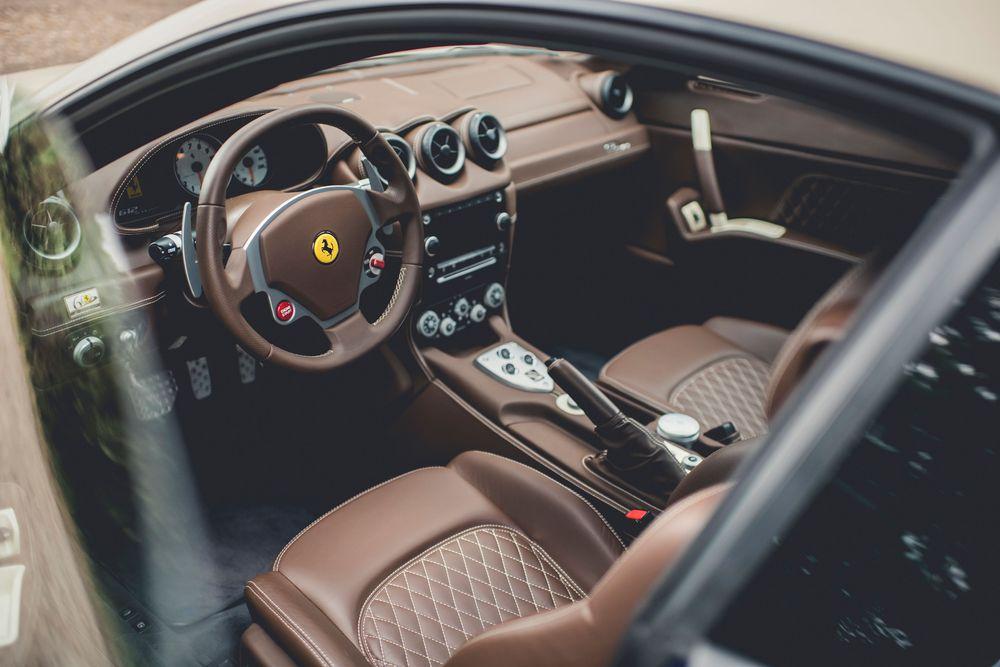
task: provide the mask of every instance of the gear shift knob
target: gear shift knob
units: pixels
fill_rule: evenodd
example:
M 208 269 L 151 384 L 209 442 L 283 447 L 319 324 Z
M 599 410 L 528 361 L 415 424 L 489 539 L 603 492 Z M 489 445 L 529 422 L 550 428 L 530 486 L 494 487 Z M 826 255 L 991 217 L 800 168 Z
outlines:
M 569 395 L 595 426 L 600 427 L 608 423 L 622 413 L 620 409 L 595 385 L 588 379 L 574 366 L 569 362 L 560 358 L 549 358 L 545 363 L 548 369 L 550 377 Z
M 545 362 L 551 377 L 575 402 L 595 426 L 595 433 L 606 447 L 606 461 L 612 473 L 635 487 L 655 495 L 672 490 L 687 473 L 673 455 L 643 426 L 624 415 L 618 407 L 596 386 L 568 361 L 551 357 Z

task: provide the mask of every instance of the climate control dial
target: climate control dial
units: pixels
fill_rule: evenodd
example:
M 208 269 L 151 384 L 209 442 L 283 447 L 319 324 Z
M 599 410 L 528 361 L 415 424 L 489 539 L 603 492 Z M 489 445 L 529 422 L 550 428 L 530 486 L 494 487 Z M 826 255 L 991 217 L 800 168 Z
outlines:
M 438 333 L 441 322 L 440 317 L 433 311 L 427 310 L 419 318 L 417 324 L 418 331 L 425 337 L 432 338 Z
M 445 317 L 440 323 L 440 332 L 443 336 L 448 337 L 454 334 L 457 328 L 457 323 L 453 319 L 449 317 Z
M 499 283 L 493 283 L 485 289 L 483 300 L 485 304 L 491 308 L 498 308 L 503 305 L 505 297 L 505 288 Z
M 477 304 L 472 307 L 470 314 L 470 319 L 475 323 L 479 323 L 485 320 L 487 313 L 486 308 L 481 304 Z

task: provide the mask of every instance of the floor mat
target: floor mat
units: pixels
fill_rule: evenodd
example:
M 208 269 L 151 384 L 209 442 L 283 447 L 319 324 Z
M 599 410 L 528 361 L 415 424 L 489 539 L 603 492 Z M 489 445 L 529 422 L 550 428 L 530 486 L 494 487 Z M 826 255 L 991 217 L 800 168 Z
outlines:
M 242 603 L 244 584 L 256 575 L 270 570 L 274 558 L 288 541 L 315 518 L 314 514 L 300 507 L 273 505 L 243 507 L 229 507 L 211 511 L 204 528 L 185 535 L 155 537 L 155 544 L 136 545 L 120 554 L 117 564 L 108 564 L 118 579 L 163 622 L 175 627 L 188 626 Z

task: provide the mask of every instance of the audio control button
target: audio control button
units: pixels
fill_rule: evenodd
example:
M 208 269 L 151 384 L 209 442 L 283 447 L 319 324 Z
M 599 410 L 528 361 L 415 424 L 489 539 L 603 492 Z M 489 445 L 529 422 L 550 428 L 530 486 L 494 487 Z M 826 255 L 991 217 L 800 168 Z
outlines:
M 428 338 L 433 338 L 438 332 L 441 322 L 439 316 L 433 311 L 428 310 L 423 313 L 418 320 L 417 327 L 421 334 Z
M 440 251 L 440 241 L 437 236 L 427 236 L 424 243 L 426 256 L 433 257 Z
M 472 307 L 470 314 L 470 318 L 473 322 L 477 323 L 482 322 L 486 318 L 487 312 L 486 308 L 481 304 L 477 304 Z
M 463 297 L 456 301 L 453 307 L 453 312 L 457 317 L 462 318 L 469 314 L 471 306 L 469 301 Z
M 445 317 L 440 323 L 439 329 L 441 334 L 446 337 L 449 337 L 455 333 L 458 324 L 450 317 Z

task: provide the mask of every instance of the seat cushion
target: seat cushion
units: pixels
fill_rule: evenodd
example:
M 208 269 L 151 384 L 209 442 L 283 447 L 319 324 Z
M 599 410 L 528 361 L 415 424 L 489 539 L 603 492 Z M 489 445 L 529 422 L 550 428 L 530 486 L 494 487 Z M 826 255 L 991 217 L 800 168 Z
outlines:
M 416 470 L 371 489 L 324 515 L 292 540 L 275 561 L 273 571 L 247 584 L 247 599 L 255 619 L 294 659 L 305 664 L 363 664 L 424 665 L 444 663 L 460 645 L 498 623 L 566 605 L 585 596 L 625 548 L 606 522 L 582 497 L 532 468 L 494 455 L 473 451 L 457 457 L 448 467 Z
M 599 377 L 599 383 L 615 392 L 631 397 L 656 412 L 680 411 L 695 417 L 706 430 L 729 420 L 737 426 L 743 439 L 756 437 L 767 432 L 766 396 L 771 364 L 789 333 L 773 326 L 731 318 L 714 318 L 700 326 L 688 325 L 671 328 L 643 339 L 625 349 L 606 364 Z

